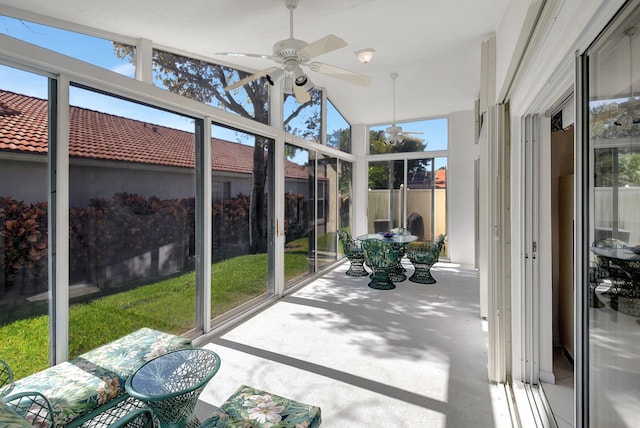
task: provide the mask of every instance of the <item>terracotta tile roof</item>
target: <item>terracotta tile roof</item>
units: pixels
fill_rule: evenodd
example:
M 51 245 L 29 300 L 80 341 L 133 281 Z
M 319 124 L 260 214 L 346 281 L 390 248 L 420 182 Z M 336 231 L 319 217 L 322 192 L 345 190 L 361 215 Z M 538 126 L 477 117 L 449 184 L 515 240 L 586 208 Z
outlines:
M 191 168 L 195 166 L 193 133 L 82 108 L 70 106 L 70 155 L 77 158 L 98 159 Z M 47 100 L 6 91 L 0 89 L 0 151 L 14 151 L 40 153 L 45 154 L 47 150 L 48 121 Z M 212 137 L 212 170 L 217 171 L 251 174 L 253 162 L 253 147 L 218 139 Z M 308 178 L 307 169 L 292 162 L 287 161 L 285 165 L 285 175 L 290 178 Z
M 446 169 L 437 169 L 435 173 L 435 188 L 446 188 Z

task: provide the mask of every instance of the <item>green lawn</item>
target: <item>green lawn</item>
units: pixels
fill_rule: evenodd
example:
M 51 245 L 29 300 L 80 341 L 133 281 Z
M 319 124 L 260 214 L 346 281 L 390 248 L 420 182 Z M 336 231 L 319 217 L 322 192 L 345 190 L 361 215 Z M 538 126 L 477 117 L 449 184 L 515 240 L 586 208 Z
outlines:
M 182 275 L 126 291 L 98 298 L 88 302 L 71 305 L 69 314 L 70 334 L 69 354 L 71 358 L 145 326 L 167 332 L 179 334 L 193 328 L 195 321 L 195 272 L 190 272 Z M 212 286 L 211 307 L 212 317 L 222 314 L 242 303 L 267 292 L 267 254 L 241 256 L 221 261 L 212 265 Z M 0 327 L 0 357 L 9 363 L 17 379 L 45 368 L 49 365 L 48 357 L 49 319 L 48 314 L 18 320 Z M 285 278 L 295 278 L 308 270 L 307 249 L 305 244 L 285 253 Z

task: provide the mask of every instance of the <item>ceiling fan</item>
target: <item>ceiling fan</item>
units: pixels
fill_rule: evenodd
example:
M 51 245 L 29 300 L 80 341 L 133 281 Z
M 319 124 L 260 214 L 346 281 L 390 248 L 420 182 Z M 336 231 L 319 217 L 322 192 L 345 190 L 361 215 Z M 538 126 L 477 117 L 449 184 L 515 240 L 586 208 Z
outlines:
M 371 81 L 370 77 L 362 74 L 319 62 L 310 62 L 313 58 L 338 49 L 347 46 L 346 42 L 338 36 L 328 35 L 311 43 L 293 38 L 293 10 L 298 6 L 299 0 L 284 0 L 290 16 L 290 33 L 289 38 L 276 42 L 273 46 L 273 51 L 272 55 L 228 52 L 217 53 L 221 55 L 255 57 L 272 60 L 281 65 L 274 67 L 270 67 L 253 74 L 225 87 L 225 91 L 233 90 L 264 76 L 272 87 L 277 81 L 284 80 L 283 92 L 287 94 L 294 94 L 298 103 L 304 103 L 310 100 L 309 92 L 314 86 L 306 73 L 302 70 L 301 66 L 309 67 L 312 71 L 328 75 L 340 80 L 362 86 L 368 86 Z
M 392 126 L 388 127 L 385 131 L 389 136 L 384 140 L 385 144 L 398 144 L 403 142 L 403 137 L 409 134 L 423 134 L 423 132 L 417 132 L 403 131 L 401 127 L 396 125 L 395 110 L 395 81 L 398 77 L 398 73 L 393 72 L 390 76 L 393 81 L 393 121 Z

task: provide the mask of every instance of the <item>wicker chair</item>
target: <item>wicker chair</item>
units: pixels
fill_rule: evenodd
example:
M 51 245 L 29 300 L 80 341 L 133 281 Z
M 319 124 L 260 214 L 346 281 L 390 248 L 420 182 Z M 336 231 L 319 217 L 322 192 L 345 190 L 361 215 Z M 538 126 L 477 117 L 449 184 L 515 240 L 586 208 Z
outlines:
M 423 245 L 416 249 L 407 252 L 407 257 L 414 266 L 415 270 L 409 280 L 415 283 L 426 284 L 433 284 L 437 282 L 431 274 L 430 269 L 439 259 L 446 235 L 440 235 L 437 241 L 432 245 Z
M 150 409 L 139 409 L 131 412 L 119 419 L 109 427 L 112 428 L 153 428 L 155 425 L 154 417 Z
M 8 363 L 0 358 L 0 400 L 4 401 L 14 412 L 35 427 L 48 428 L 55 426 L 52 409 L 51 405 L 45 396 L 38 392 L 22 392 L 10 395 L 14 387 L 14 379 L 12 371 Z
M 0 399 L 10 393 L 14 387 L 14 379 L 12 371 L 9 365 L 4 360 L 0 359 Z
M 3 397 L 3 401 L 17 414 L 35 427 L 42 428 L 51 428 L 55 427 L 54 416 L 53 410 L 51 404 L 43 394 L 33 391 L 26 391 Z
M 640 298 L 640 261 L 632 259 L 628 260 L 602 256 L 596 256 L 596 261 L 600 274 L 600 278 L 607 278 L 612 285 L 606 293 L 610 295 L 634 298 Z M 606 238 L 594 242 L 592 247 L 620 249 L 630 248 L 629 244 L 614 238 Z
M 345 255 L 350 262 L 350 266 L 346 273 L 347 275 L 359 277 L 369 275 L 369 274 L 364 267 L 364 253 L 358 241 L 352 239 L 349 233 L 342 229 L 338 230 L 338 235 Z
M 396 287 L 389 276 L 396 267 L 398 262 L 398 252 L 396 248 L 390 244 L 382 240 L 376 239 L 363 240 L 362 244 L 366 264 L 371 268 L 373 272 L 368 286 L 375 289 L 389 290 Z

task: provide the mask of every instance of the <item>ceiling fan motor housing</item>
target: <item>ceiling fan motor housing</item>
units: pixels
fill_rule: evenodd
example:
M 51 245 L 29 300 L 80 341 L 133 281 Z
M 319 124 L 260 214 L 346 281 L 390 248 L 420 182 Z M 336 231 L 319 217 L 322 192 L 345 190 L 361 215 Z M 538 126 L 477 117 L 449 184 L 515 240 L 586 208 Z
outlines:
M 273 56 L 277 62 L 283 63 L 290 59 L 295 59 L 299 62 L 305 62 L 310 59 L 302 56 L 304 55 L 299 54 L 299 50 L 308 45 L 308 43 L 299 39 L 289 38 L 276 42 L 273 46 Z

